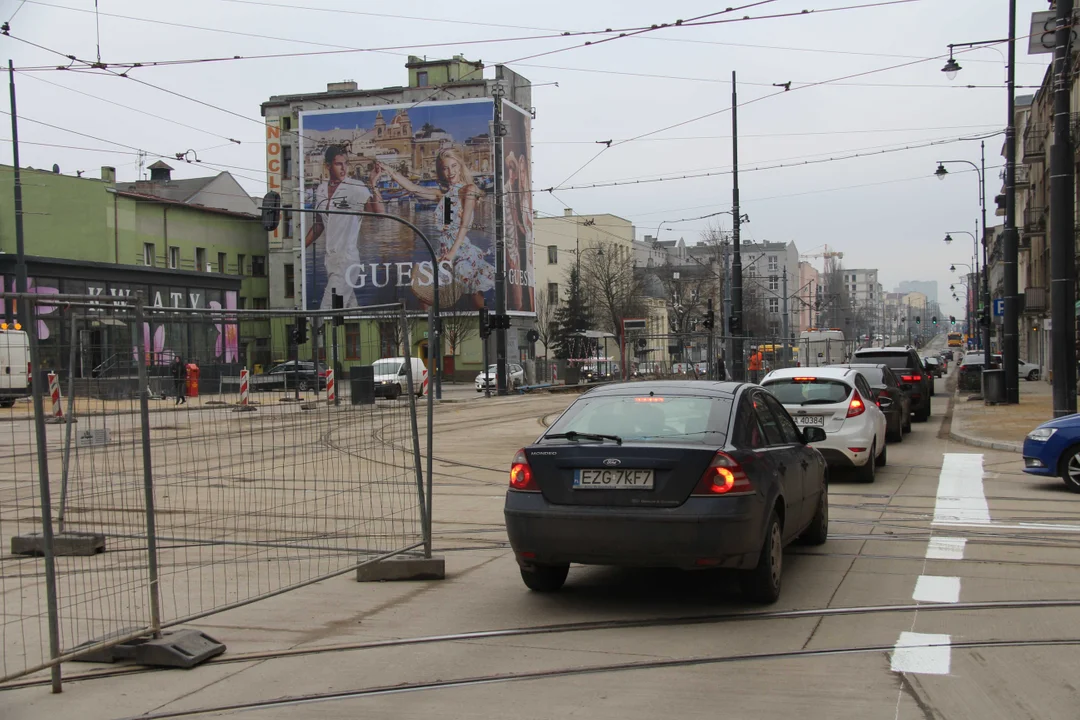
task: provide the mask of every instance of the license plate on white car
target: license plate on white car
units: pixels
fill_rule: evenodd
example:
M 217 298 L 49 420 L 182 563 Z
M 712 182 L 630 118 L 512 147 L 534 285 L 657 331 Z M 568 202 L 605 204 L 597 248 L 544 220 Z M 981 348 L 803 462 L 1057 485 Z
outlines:
M 824 427 L 824 415 L 796 415 L 794 418 L 797 424 L 801 426 L 809 426 Z
M 654 471 L 638 469 L 578 469 L 574 471 L 573 488 L 578 489 L 652 489 L 654 482 Z

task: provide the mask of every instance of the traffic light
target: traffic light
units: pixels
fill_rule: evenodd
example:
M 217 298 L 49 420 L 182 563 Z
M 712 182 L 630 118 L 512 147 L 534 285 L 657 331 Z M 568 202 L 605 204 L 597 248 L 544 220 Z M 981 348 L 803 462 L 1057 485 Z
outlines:
M 262 227 L 268 232 L 276 230 L 280 223 L 281 215 L 281 195 L 275 191 L 270 191 L 264 196 L 261 209 Z
M 486 338 L 490 336 L 491 331 L 489 311 L 486 307 L 479 308 L 479 334 L 481 338 Z
M 332 310 L 344 310 L 344 297 L 337 294 L 336 289 L 332 289 Z M 335 327 L 339 327 L 344 325 L 344 314 L 338 314 L 333 316 L 332 321 L 332 325 Z
M 308 337 L 307 318 L 302 316 L 296 318 L 293 335 L 294 335 L 294 343 L 297 345 L 301 345 L 307 343 Z
M 933 325 L 937 325 L 938 324 L 938 320 L 936 316 L 933 316 L 932 319 L 932 323 Z
M 714 327 L 715 317 L 715 313 L 713 309 L 713 303 L 712 299 L 708 299 L 708 307 L 703 324 L 706 329 L 710 330 Z
M 916 316 L 915 319 L 915 321 L 917 325 L 921 325 L 921 316 Z
M 729 332 L 734 335 L 740 334 L 741 330 L 741 325 L 740 318 L 734 314 L 729 317 Z
M 950 316 L 950 323 L 955 326 L 956 322 L 956 320 L 955 316 Z

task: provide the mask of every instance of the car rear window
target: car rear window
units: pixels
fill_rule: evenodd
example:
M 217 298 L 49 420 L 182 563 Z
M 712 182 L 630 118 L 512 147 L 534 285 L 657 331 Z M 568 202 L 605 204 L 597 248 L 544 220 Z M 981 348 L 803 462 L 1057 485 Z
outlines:
M 579 399 L 552 425 L 547 434 L 556 434 L 570 432 L 616 435 L 624 440 L 666 444 L 687 444 L 720 445 L 725 444 L 728 422 L 732 406 L 731 399 L 708 397 L 647 395 L 643 396 L 607 396 Z
M 874 367 L 855 367 L 854 369 L 867 380 L 868 383 L 872 385 L 881 385 L 886 384 L 884 378 L 884 373 L 880 368 Z
M 910 354 L 901 352 L 867 352 L 859 351 L 854 355 L 861 360 L 871 360 L 877 363 L 885 364 L 892 369 L 901 369 L 912 368 Z
M 817 377 L 780 378 L 764 385 L 765 389 L 775 396 L 783 405 L 833 404 L 845 401 L 851 392 L 850 386 L 837 379 Z

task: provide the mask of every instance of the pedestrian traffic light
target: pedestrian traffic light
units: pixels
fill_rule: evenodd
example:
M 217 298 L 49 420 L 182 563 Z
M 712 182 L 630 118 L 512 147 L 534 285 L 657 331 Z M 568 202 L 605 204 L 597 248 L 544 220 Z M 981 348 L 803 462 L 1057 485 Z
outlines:
M 307 318 L 302 316 L 296 318 L 294 329 L 294 343 L 297 345 L 301 345 L 307 343 L 308 337 Z
M 332 310 L 344 310 L 344 297 L 337 294 L 336 289 L 332 289 Z M 344 314 L 335 314 L 332 320 L 332 326 L 337 327 L 344 325 Z
M 489 315 L 489 310 L 485 307 L 479 308 L 479 334 L 481 338 L 486 338 L 490 336 L 491 329 Z
M 269 232 L 276 230 L 280 222 L 281 216 L 281 195 L 275 191 L 270 191 L 264 196 L 261 208 L 261 216 L 263 229 Z

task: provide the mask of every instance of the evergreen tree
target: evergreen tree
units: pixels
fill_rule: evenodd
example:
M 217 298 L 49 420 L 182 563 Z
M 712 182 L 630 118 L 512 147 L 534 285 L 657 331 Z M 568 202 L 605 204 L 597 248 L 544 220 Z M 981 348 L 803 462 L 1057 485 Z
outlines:
M 592 316 L 586 300 L 579 270 L 576 265 L 571 266 L 568 275 L 568 286 L 565 302 L 560 304 L 555 313 L 554 349 L 556 359 L 566 359 L 580 357 L 587 344 L 584 338 L 576 337 L 573 333 L 592 328 Z

